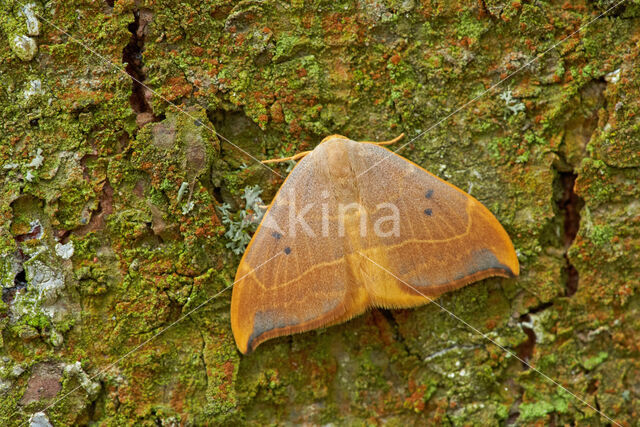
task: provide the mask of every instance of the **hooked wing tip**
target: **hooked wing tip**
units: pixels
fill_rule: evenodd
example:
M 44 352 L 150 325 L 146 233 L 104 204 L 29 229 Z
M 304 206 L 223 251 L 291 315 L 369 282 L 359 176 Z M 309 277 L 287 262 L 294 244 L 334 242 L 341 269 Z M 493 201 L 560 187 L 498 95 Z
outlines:
M 509 271 L 508 272 L 511 278 L 519 276 L 520 272 L 519 263 L 516 256 L 514 263 L 510 266 L 507 267 L 509 267 Z
M 236 329 L 237 328 L 232 328 L 232 330 L 236 346 L 240 352 L 244 355 L 246 355 L 252 352 L 252 350 L 249 344 L 248 340 L 246 336 L 243 332 Z
M 244 355 L 249 355 L 253 352 L 253 348 L 247 343 L 243 345 L 241 345 L 237 343 L 238 348 L 240 352 Z
M 506 267 L 505 270 L 508 274 L 510 278 L 519 276 L 520 272 L 520 268 L 518 258 L 514 248 L 513 248 L 512 243 L 510 249 L 508 252 L 506 258 L 507 258 L 504 265 Z
M 514 269 L 510 267 L 505 265 L 501 269 L 504 273 L 504 277 L 510 278 L 514 278 L 518 276 L 519 274 L 519 269 L 517 264 Z
M 502 272 L 505 274 L 499 274 L 511 278 L 519 275 L 519 265 L 515 251 L 511 250 L 502 256 L 497 255 L 492 251 L 488 249 L 481 249 L 473 253 L 473 259 L 471 263 L 470 268 L 466 275 L 472 276 L 482 271 L 487 271 Z
M 275 310 L 257 311 L 253 318 L 253 324 L 250 331 L 243 327 L 239 328 L 242 329 L 233 335 L 236 337 L 236 343 L 238 348 L 243 354 L 247 355 L 253 352 L 256 347 L 265 340 L 265 334 L 271 331 L 284 328 L 290 325 L 283 314 Z

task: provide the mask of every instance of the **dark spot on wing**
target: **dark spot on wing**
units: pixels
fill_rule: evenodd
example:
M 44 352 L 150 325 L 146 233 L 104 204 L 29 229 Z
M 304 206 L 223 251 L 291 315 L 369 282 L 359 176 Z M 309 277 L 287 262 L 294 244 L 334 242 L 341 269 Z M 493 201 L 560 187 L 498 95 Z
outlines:
M 283 235 L 279 233 L 274 231 L 272 234 L 273 237 L 277 240 L 279 240 L 282 236 Z
M 428 199 L 432 198 L 434 192 L 433 189 L 430 189 L 426 192 L 425 197 Z
M 286 247 L 284 250 L 284 253 L 288 255 L 292 252 L 291 251 L 290 247 Z
M 427 216 L 431 216 L 433 212 L 432 213 L 432 209 L 428 208 L 424 210 L 424 212 Z
M 197 119 L 194 122 L 195 125 L 198 126 L 202 126 L 202 124 L 203 124 L 201 120 Z

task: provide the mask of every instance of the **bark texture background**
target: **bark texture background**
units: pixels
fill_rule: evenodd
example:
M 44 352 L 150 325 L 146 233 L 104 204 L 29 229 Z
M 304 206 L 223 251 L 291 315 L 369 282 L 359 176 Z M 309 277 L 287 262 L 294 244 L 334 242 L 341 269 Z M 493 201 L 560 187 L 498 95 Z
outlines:
M 108 0 L 34 1 L 3 0 L 0 4 L 0 391 L 0 423 L 105 424 L 184 425 L 252 423 L 443 423 L 448 425 L 557 423 L 603 424 L 607 420 L 432 304 L 413 310 L 375 310 L 342 325 L 264 343 L 252 356 L 241 357 L 234 345 L 229 323 L 229 290 L 154 338 L 158 333 L 232 283 L 247 229 L 238 228 L 238 220 L 258 194 L 268 203 L 283 180 L 214 134 L 212 128 L 258 159 L 278 157 L 313 148 L 323 137 L 336 132 L 357 140 L 384 140 L 405 132 L 412 139 L 513 72 L 523 69 L 410 144 L 400 153 L 477 197 L 496 215 L 514 240 L 523 274 L 515 280 L 486 280 L 440 298 L 442 305 L 620 423 L 634 426 L 640 416 L 640 103 L 640 1 L 627 0 L 581 31 L 575 31 L 615 5 L 615 1 L 437 1 L 433 0 L 283 1 Z M 527 65 L 567 35 L 567 40 Z M 157 97 L 131 77 L 154 89 Z

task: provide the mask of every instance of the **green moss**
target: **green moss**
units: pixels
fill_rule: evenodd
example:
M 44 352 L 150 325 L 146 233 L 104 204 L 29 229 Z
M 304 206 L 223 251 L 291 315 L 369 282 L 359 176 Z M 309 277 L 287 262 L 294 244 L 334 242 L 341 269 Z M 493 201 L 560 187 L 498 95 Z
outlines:
M 460 16 L 460 22 L 458 28 L 458 38 L 467 37 L 472 39 L 477 40 L 486 32 L 488 28 L 488 24 L 486 21 L 478 19 L 476 15 L 468 11 L 467 11 Z
M 584 368 L 588 370 L 592 370 L 596 367 L 602 363 L 608 358 L 609 354 L 606 352 L 601 352 L 597 355 L 589 358 L 585 360 L 584 360 L 582 364 Z
M 603 246 L 608 245 L 615 234 L 615 230 L 611 226 L 605 225 L 595 225 L 590 229 L 589 234 L 591 241 L 595 244 L 599 246 Z
M 528 421 L 538 419 L 544 417 L 550 413 L 555 412 L 557 409 L 553 403 L 545 401 L 541 401 L 533 403 L 523 403 L 519 405 L 520 417 L 523 421 Z

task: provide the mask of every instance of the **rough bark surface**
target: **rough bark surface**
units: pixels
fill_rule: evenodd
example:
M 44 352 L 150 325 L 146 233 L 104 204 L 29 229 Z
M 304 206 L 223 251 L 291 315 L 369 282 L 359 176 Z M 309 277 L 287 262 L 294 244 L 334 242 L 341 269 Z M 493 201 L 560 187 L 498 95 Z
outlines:
M 608 420 L 433 304 L 411 310 L 375 310 L 342 325 L 267 342 L 245 358 L 235 348 L 229 322 L 230 291 L 208 300 L 231 284 L 248 230 L 239 228 L 239 219 L 260 196 L 268 203 L 282 180 L 223 139 L 262 160 L 312 149 L 323 137 L 336 132 L 357 140 L 387 140 L 404 131 L 410 139 L 428 131 L 401 151 L 403 155 L 475 196 L 496 215 L 513 239 L 523 269 L 520 278 L 486 280 L 440 298 L 440 304 L 622 425 L 636 425 L 640 410 L 640 57 L 640 1 L 585 1 L 455 1 L 403 0 L 315 1 L 201 0 L 33 1 L 4 0 L 0 8 L 0 425 L 32 423 L 124 425 L 185 425 L 255 423 L 530 424 L 606 424 Z M 285 176 L 287 164 L 275 166 Z

